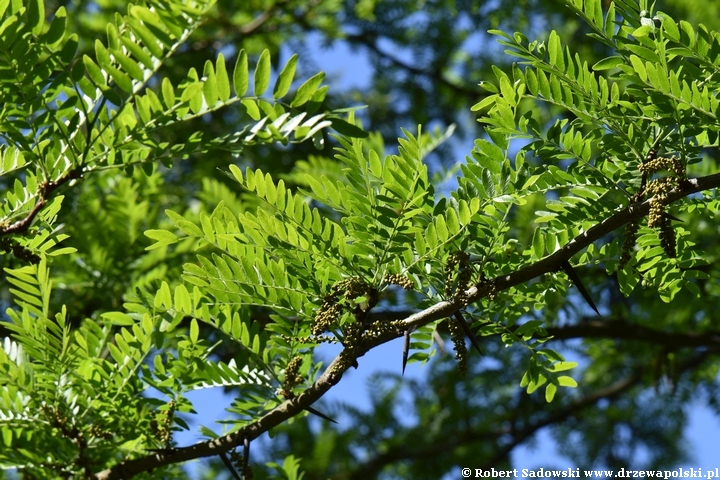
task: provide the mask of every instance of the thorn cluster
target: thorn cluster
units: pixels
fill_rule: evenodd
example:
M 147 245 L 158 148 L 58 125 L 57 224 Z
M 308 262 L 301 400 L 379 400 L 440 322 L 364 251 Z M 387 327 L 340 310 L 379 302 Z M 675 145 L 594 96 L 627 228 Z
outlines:
M 384 283 L 397 285 L 401 287 L 406 290 L 411 290 L 415 288 L 415 284 L 409 277 L 405 275 L 395 274 L 386 274 L 383 279 Z

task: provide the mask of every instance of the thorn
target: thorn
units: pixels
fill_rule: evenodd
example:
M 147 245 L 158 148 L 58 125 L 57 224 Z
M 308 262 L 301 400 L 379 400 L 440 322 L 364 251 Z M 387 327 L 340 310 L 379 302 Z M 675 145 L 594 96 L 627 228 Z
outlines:
M 598 316 L 600 314 L 597 308 L 588 292 L 582 283 L 579 277 L 573 268 L 567 260 L 561 266 L 561 267 L 578 289 L 585 300 Z
M 482 351 L 479 346 L 479 343 L 477 338 L 470 328 L 468 324 L 460 311 L 456 311 L 454 315 L 464 332 L 469 338 L 471 342 L 474 347 L 480 354 L 480 355 L 484 355 Z
M 244 436 L 243 443 L 243 470 L 242 472 L 245 479 L 249 478 L 249 464 L 250 446 L 250 442 L 248 438 Z
M 305 410 L 317 416 L 333 423 L 337 424 L 338 422 L 326 415 L 311 407 L 305 407 Z
M 410 338 L 410 334 L 409 330 L 405 330 L 403 337 L 403 344 L 402 367 L 402 373 L 403 377 L 406 366 L 408 358 Z
M 221 452 L 219 455 L 223 463 L 226 467 L 231 473 L 233 477 L 237 480 L 242 480 L 242 479 L 224 452 Z
M 663 212 L 662 215 L 666 218 L 670 220 L 679 222 L 683 223 L 684 222 L 680 219 L 666 212 Z

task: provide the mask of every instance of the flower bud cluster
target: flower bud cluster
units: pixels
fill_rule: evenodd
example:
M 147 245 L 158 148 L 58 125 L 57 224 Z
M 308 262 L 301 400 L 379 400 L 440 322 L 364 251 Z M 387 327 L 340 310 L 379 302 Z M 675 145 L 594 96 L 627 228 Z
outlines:
M 666 177 L 654 180 L 648 184 L 647 191 L 653 196 L 650 202 L 650 212 L 648 216 L 648 226 L 652 228 L 660 227 L 664 214 L 665 205 L 667 201 L 668 194 L 676 187 L 676 179 L 672 177 Z
M 637 241 L 637 236 L 639 228 L 639 222 L 632 222 L 626 225 L 624 235 L 624 239 L 619 262 L 618 269 L 624 268 L 629 262 L 632 257 L 632 253 Z
M 652 195 L 648 217 L 648 227 L 660 229 L 658 233 L 662 248 L 669 257 L 674 259 L 677 255 L 675 234 L 665 210 L 669 194 L 675 187 L 682 186 L 686 179 L 686 165 L 682 160 L 674 156 L 670 157 L 657 157 L 657 150 L 651 150 L 646 159 L 639 167 L 639 171 L 644 175 L 643 182 L 646 176 L 663 170 L 670 172 L 671 176 L 655 179 L 648 183 L 646 189 L 647 193 Z M 629 262 L 637 237 L 638 223 L 631 223 L 626 227 L 625 237 L 618 267 L 622 268 Z
M 445 296 L 449 298 L 453 295 L 453 279 L 457 268 L 457 284 L 455 289 L 455 293 L 464 305 L 468 304 L 467 292 L 472 276 L 472 269 L 469 260 L 470 256 L 466 252 L 458 251 L 448 256 L 445 268 Z
M 406 290 L 411 290 L 415 288 L 414 282 L 406 275 L 394 274 L 386 274 L 383 279 L 384 283 L 397 285 L 401 287 Z
M 90 435 L 97 438 L 101 438 L 105 440 L 111 440 L 113 437 L 113 433 L 100 425 L 96 424 L 92 424 L 89 431 Z
M 175 400 L 171 400 L 168 402 L 167 409 L 163 412 L 154 412 L 151 422 L 151 427 L 154 436 L 162 445 L 169 445 L 172 438 L 172 426 L 174 415 L 176 408 L 176 404 Z
M 648 160 L 640 165 L 639 169 L 641 173 L 645 173 L 652 174 L 664 170 L 672 173 L 679 178 L 685 178 L 686 172 L 685 164 L 681 160 L 674 156 L 670 157 L 657 157 L 651 158 L 649 154 Z
M 454 318 L 448 318 L 448 326 L 454 346 L 455 353 L 455 357 L 458 361 L 458 373 L 464 377 L 467 372 L 467 362 L 468 352 L 465 343 L 463 330 L 459 323 L 459 320 Z
M 661 242 L 661 246 L 669 258 L 676 258 L 677 256 L 675 232 L 670 223 L 670 219 L 666 216 L 663 216 L 659 228 L 659 237 Z
M 331 293 L 324 297 L 323 301 L 316 314 L 312 329 L 313 336 L 318 336 L 327 331 L 338 321 L 342 314 L 344 307 L 340 300 L 342 296 L 346 301 L 350 301 L 362 296 L 370 296 L 372 290 L 368 284 L 359 277 L 353 277 L 337 282 L 333 287 Z
M 285 370 L 285 377 L 283 385 L 283 389 L 287 392 L 292 392 L 293 388 L 300 384 L 304 382 L 304 378 L 299 372 L 300 366 L 301 368 L 304 359 L 300 356 L 295 356 L 289 361 L 287 366 Z

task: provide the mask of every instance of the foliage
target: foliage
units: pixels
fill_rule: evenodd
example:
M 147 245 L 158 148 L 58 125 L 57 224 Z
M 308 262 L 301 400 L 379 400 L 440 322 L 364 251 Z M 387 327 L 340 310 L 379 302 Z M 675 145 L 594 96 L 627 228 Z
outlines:
M 453 382 L 425 399 L 418 384 L 409 384 L 418 427 L 394 438 L 371 435 L 358 440 L 368 449 L 381 442 L 386 449 L 368 462 L 346 462 L 357 479 L 376 475 L 394 459 L 418 456 L 406 448 L 407 438 L 432 425 L 420 451 L 506 436 L 513 446 L 548 423 L 558 422 L 603 400 L 649 385 L 648 364 L 675 383 L 677 372 L 694 371 L 683 385 L 685 399 L 699 384 L 714 389 L 714 320 L 696 316 L 717 300 L 713 248 L 692 226 L 708 229 L 718 209 L 716 163 L 709 154 L 717 145 L 719 34 L 648 7 L 619 0 L 604 13 L 599 0 L 574 0 L 568 4 L 609 56 L 590 63 L 553 30 L 543 42 L 492 30 L 507 53 L 521 60 L 507 71 L 493 67 L 496 81 L 481 83 L 488 94 L 473 107 L 483 127 L 450 192 L 442 195 L 428 170 L 428 160 L 453 130 L 404 130 L 395 153 L 388 154 L 381 136 L 362 131 L 352 108 L 328 109 L 322 72 L 297 82 L 298 55 L 277 63 L 277 50 L 239 49 L 232 69 L 222 54 L 178 76 L 177 59 L 191 35 L 202 35 L 203 19 L 215 14 L 212 1 L 148 1 L 129 6 L 106 26 L 105 40 L 86 45 L 70 29 L 70 12 L 60 6 L 46 22 L 43 1 L 28 2 L 1 2 L 0 46 L 3 55 L 2 182 L 6 187 L 0 231 L 9 296 L 0 372 L 4 389 L 0 398 L 1 464 L 34 478 L 86 476 L 108 478 L 181 476 L 180 463 L 211 455 L 248 476 L 250 443 L 268 431 L 292 439 L 287 421 L 311 407 L 372 349 L 395 338 L 406 337 L 407 362 L 429 362 L 451 334 L 458 362 L 457 377 L 442 362 L 431 363 L 437 377 Z M 186 393 L 219 386 L 234 392 L 224 432 L 202 431 L 210 439 L 191 446 L 177 445 L 173 437 L 194 409 Z M 644 312 L 600 302 L 603 322 L 563 322 L 558 316 L 575 319 L 590 311 L 574 305 L 575 288 L 593 307 L 607 279 L 642 306 L 659 298 L 677 308 L 675 317 L 656 319 Z M 339 431 L 325 451 L 303 452 L 303 457 L 325 456 L 326 461 L 302 461 L 298 453 L 267 463 L 268 472 L 301 479 L 303 470 L 344 474 L 326 458 L 352 458 L 352 436 Z M 655 342 L 630 356 L 605 339 L 578 346 L 586 365 L 567 359 L 554 340 L 598 337 Z M 288 171 L 271 173 L 251 161 L 272 150 L 301 151 L 314 143 L 317 152 Z M 453 464 L 477 458 L 459 450 L 453 459 L 393 465 L 386 473 L 404 476 L 446 472 Z M 395 424 L 399 382 L 389 389 L 379 381 L 376 411 Z M 504 386 L 488 393 L 474 408 L 499 407 L 467 420 L 478 375 Z M 647 443 L 653 438 L 672 457 L 651 456 L 652 467 L 682 455 L 647 425 L 635 440 Z M 322 343 L 339 343 L 343 351 L 326 366 L 314 359 L 315 348 Z M 483 370 L 465 345 L 465 336 L 485 352 L 500 365 Z M 506 460 L 507 447 L 484 446 L 482 459 L 490 466 Z M 452 405 L 447 426 L 436 423 L 435 406 Z M 213 175 L 185 186 L 194 165 Z M 370 18 L 383 10 L 357 3 L 356 14 Z M 226 118 L 232 126 L 220 134 L 212 117 Z M 514 424 L 512 429 L 497 429 L 498 419 Z M 656 426 L 677 433 L 678 423 Z M 517 383 L 528 393 L 513 397 Z M 332 143 L 335 158 L 324 156 Z

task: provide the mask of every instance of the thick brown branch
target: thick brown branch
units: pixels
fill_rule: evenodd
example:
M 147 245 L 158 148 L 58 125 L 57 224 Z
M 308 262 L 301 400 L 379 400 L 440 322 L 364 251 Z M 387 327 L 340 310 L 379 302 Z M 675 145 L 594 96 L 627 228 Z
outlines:
M 295 415 L 319 399 L 334 385 L 339 381 L 343 374 L 352 364 L 344 350 L 327 368 L 311 387 L 293 399 L 285 402 L 255 422 L 229 435 L 183 448 L 179 448 L 169 453 L 159 453 L 124 462 L 97 474 L 96 478 L 105 480 L 125 478 L 166 465 L 183 462 L 202 457 L 213 456 L 236 447 L 246 439 L 251 440 Z M 543 274 L 559 270 L 562 264 L 592 243 L 628 223 L 649 214 L 649 200 L 641 204 L 632 204 L 609 217 L 574 239 L 557 251 L 533 264 L 492 280 L 497 291 L 504 290 L 528 281 Z M 354 360 L 362 356 L 371 349 L 401 336 L 406 329 L 415 329 L 434 321 L 451 316 L 465 305 L 457 299 L 438 303 L 405 319 L 395 331 L 388 331 L 367 340 L 355 350 Z M 668 194 L 668 202 L 674 202 L 688 195 L 720 186 L 720 173 L 687 181 L 684 188 L 675 190 Z M 472 302 L 478 301 L 484 295 L 476 286 L 467 290 L 467 298 Z
M 635 340 L 653 343 L 674 349 L 685 347 L 720 347 L 720 331 L 706 332 L 666 332 L 657 330 L 640 325 L 633 324 L 622 320 L 604 321 L 591 320 L 574 325 L 546 328 L 549 336 L 553 337 L 553 340 L 560 340 L 578 338 L 610 338 L 626 340 Z

